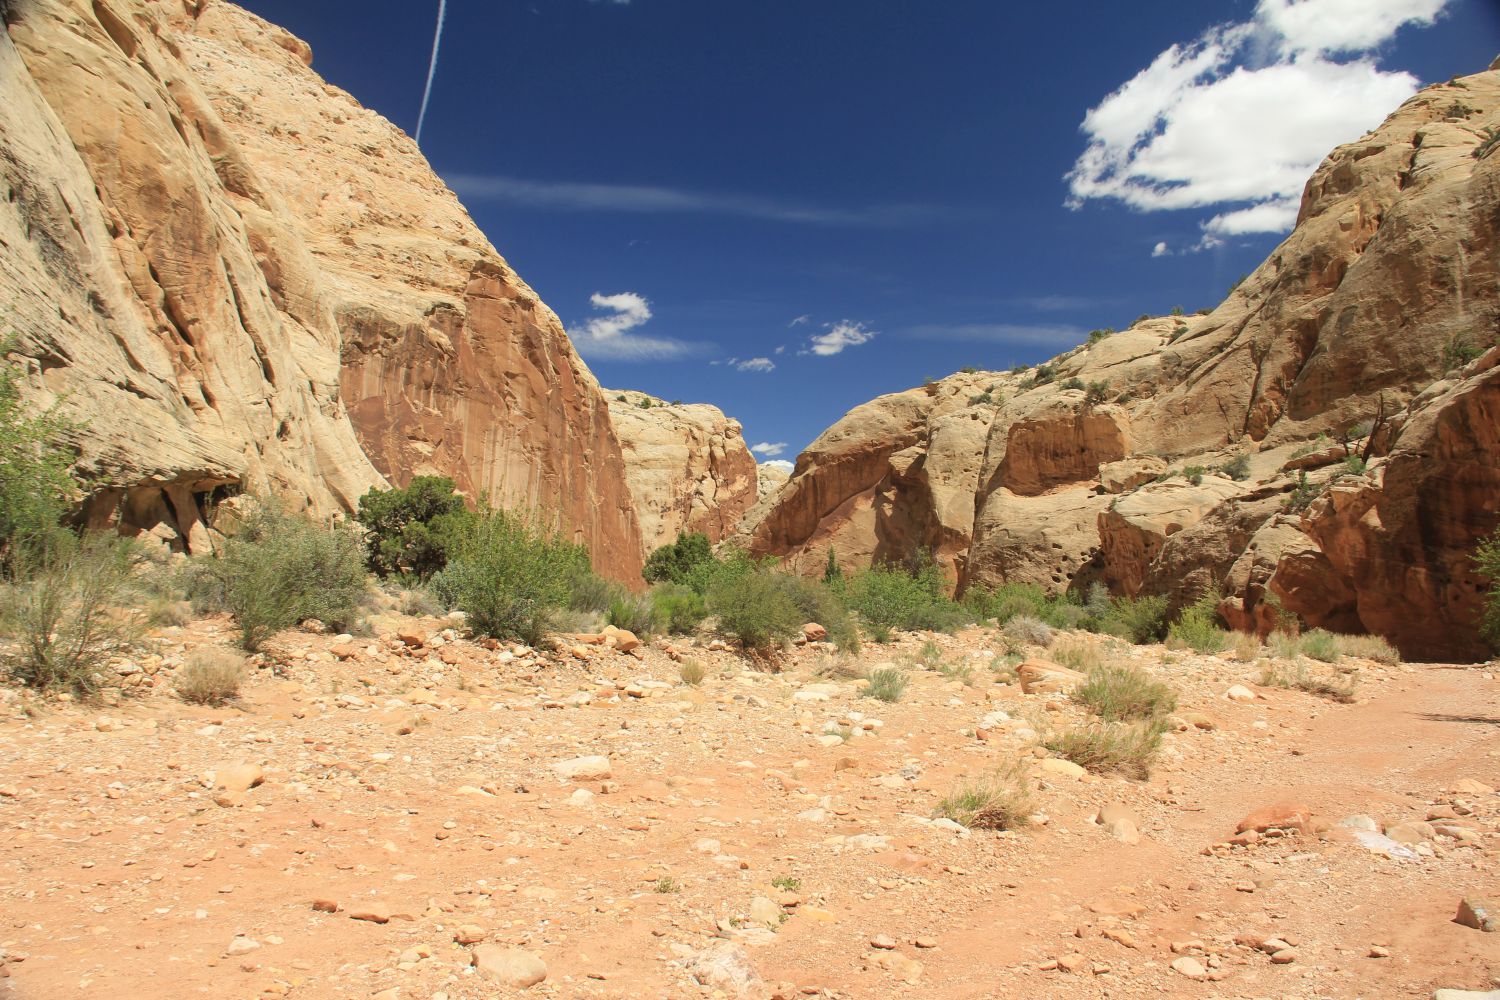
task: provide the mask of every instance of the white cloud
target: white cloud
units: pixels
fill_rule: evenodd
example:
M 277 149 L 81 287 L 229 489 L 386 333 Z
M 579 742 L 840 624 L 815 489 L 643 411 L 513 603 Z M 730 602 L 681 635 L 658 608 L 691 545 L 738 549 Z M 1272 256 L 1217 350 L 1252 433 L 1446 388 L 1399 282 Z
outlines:
M 751 452 L 755 454 L 773 458 L 783 453 L 787 447 L 787 443 L 783 442 L 770 443 L 766 442 L 761 442 L 750 447 Z
M 737 370 L 743 372 L 768 373 L 775 370 L 776 366 L 767 356 L 735 361 L 734 365 Z
M 814 336 L 809 341 L 808 351 L 802 352 L 822 356 L 831 356 L 841 353 L 845 348 L 861 345 L 876 337 L 876 332 L 866 329 L 862 323 L 845 320 L 838 323 L 828 325 L 828 332 Z
M 567 331 L 576 348 L 586 357 L 608 360 L 629 361 L 662 360 L 682 357 L 693 352 L 695 346 L 677 340 L 639 336 L 630 332 L 646 323 L 652 316 L 649 301 L 632 291 L 609 295 L 594 292 L 590 301 L 596 309 L 607 310 L 611 315 L 593 317 L 581 327 L 571 328 Z
M 786 349 L 785 345 L 781 345 L 774 348 L 773 354 L 780 355 L 784 353 Z
M 791 475 L 795 467 L 791 461 L 783 460 L 773 460 L 760 463 L 766 466 L 780 469 Z
M 536 181 L 496 175 L 456 174 L 444 179 L 465 201 L 492 200 L 531 207 L 575 211 L 666 214 L 679 213 L 734 216 L 781 222 L 866 228 L 892 228 L 924 223 L 953 214 L 938 207 L 920 204 L 881 204 L 852 209 L 833 208 L 799 203 L 773 197 L 692 191 L 654 186 L 599 183 Z
M 1062 324 L 1025 324 L 992 323 L 986 324 L 923 325 L 914 327 L 908 331 L 911 336 L 924 339 L 990 342 L 1043 345 L 1075 345 L 1086 339 L 1088 331 L 1080 327 Z
M 1170 255 L 1171 251 L 1168 245 L 1164 240 L 1156 244 L 1153 248 L 1151 256 L 1154 258 Z
M 793 328 L 800 325 L 805 324 L 810 322 L 811 316 L 806 313 L 795 318 L 788 324 L 789 328 Z
M 1174 45 L 1087 114 L 1081 127 L 1089 142 L 1068 175 L 1071 208 L 1093 199 L 1114 199 L 1143 211 L 1225 206 L 1205 227 L 1211 237 L 1288 230 L 1295 222 L 1298 198 L 1308 176 L 1335 145 L 1358 138 L 1417 90 L 1418 82 L 1410 73 L 1382 70 L 1372 50 L 1406 24 L 1429 25 L 1449 0 L 1261 0 L 1251 21 L 1213 28 L 1188 45 Z M 1360 57 L 1333 60 L 1332 52 Z

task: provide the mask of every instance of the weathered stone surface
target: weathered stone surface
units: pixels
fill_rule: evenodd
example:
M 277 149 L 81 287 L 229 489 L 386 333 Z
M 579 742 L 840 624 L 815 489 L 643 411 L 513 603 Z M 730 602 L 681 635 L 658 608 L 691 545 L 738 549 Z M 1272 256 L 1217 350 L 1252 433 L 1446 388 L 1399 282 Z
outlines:
M 548 966 L 539 956 L 521 949 L 493 944 L 480 944 L 473 949 L 472 964 L 479 976 L 487 980 L 516 989 L 527 989 L 545 980 L 548 973 Z
M 210 498 L 240 491 L 272 493 L 325 515 L 348 510 L 367 487 L 429 471 L 453 476 L 464 490 L 557 512 L 603 571 L 627 579 L 639 572 L 641 544 L 618 445 L 603 397 L 554 316 L 494 250 L 404 133 L 313 73 L 307 45 L 230 3 L 181 4 L 157 0 L 30 0 L 10 9 L 8 33 L 0 37 L 0 184 L 13 195 L 0 201 L 0 288 L 28 371 L 27 396 L 86 422 L 76 439 L 90 523 L 151 535 L 178 549 L 204 550 L 211 542 L 201 518 Z
M 681 532 L 700 532 L 716 543 L 731 533 L 745 513 L 760 499 L 757 463 L 745 443 L 739 422 L 726 417 L 716 406 L 671 403 L 634 391 L 603 390 L 609 403 L 610 414 L 623 449 L 627 481 L 640 522 L 645 552 L 673 542 Z

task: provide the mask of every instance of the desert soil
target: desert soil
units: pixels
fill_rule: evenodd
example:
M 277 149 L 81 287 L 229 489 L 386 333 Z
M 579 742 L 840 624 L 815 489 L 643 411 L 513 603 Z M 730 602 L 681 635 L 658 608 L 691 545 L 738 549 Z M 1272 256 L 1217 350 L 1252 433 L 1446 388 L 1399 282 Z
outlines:
M 1148 782 L 1078 774 L 1042 762 L 1034 731 L 1084 720 L 1065 695 L 1026 694 L 991 669 L 998 636 L 988 628 L 865 647 L 862 663 L 909 660 L 932 638 L 949 665 L 971 664 L 973 680 L 917 667 L 902 701 L 876 702 L 817 644 L 796 650 L 775 674 L 705 645 L 622 653 L 599 645 L 547 654 L 468 643 L 438 620 L 384 615 L 367 638 L 288 632 L 255 667 L 239 701 L 218 710 L 187 705 L 171 694 L 171 668 L 197 645 L 231 645 L 231 623 L 215 618 L 157 631 L 158 653 L 126 668 L 129 695 L 89 707 L 0 695 L 0 997 L 368 997 L 417 1000 L 507 997 L 1024 997 L 1385 998 L 1430 996 L 1435 988 L 1493 989 L 1500 980 L 1500 936 L 1454 922 L 1462 898 L 1499 899 L 1500 690 L 1492 667 L 1348 663 L 1360 681 L 1353 705 L 1257 684 L 1260 668 L 1247 660 L 1120 645 L 1107 655 L 1139 665 L 1178 688 L 1181 718 Z M 966 831 L 930 817 L 955 783 L 1018 757 L 1033 759 L 1037 822 L 1020 832 Z M 1242 816 L 1276 804 L 1303 804 L 1317 819 L 1244 845 L 1229 845 Z M 1341 821 L 1361 815 L 1384 827 L 1430 819 L 1430 835 L 1389 852 L 1364 847 Z M 1125 843 L 1092 820 L 1103 806 L 1123 807 L 1140 831 L 1138 843 Z M 684 654 L 708 668 L 701 686 L 678 679 Z M 533 978 L 545 963 L 545 980 L 524 990 L 503 977 Z M 1255 693 L 1247 703 L 1225 697 L 1236 683 Z

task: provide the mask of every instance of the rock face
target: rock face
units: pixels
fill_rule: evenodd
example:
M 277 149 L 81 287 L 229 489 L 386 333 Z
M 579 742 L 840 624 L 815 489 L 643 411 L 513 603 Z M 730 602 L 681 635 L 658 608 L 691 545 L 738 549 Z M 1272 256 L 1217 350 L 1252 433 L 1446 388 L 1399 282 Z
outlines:
M 883 559 L 901 557 L 919 547 L 933 550 L 941 562 L 957 577 L 968 538 L 985 437 L 995 410 L 986 392 L 995 377 L 975 372 L 956 375 L 923 388 L 885 396 L 856 408 L 823 434 L 799 457 L 792 477 L 763 516 L 749 516 L 736 539 L 757 555 L 774 555 L 807 572 L 822 572 L 830 548 L 843 568 L 854 569 Z
M 831 544 L 848 567 L 934 545 L 966 588 L 1019 580 L 1063 590 L 1105 580 L 1117 593 L 1168 593 L 1179 605 L 1212 586 L 1227 586 L 1221 610 L 1233 625 L 1264 630 L 1285 612 L 1339 630 L 1382 632 L 1413 659 L 1481 656 L 1475 625 L 1480 589 L 1468 554 L 1500 521 L 1500 381 L 1494 348 L 1500 329 L 1500 155 L 1476 156 L 1486 127 L 1500 126 L 1500 73 L 1492 70 L 1425 89 L 1364 138 L 1334 151 L 1307 183 L 1296 229 L 1218 308 L 1204 314 L 1147 319 L 1069 352 L 1038 369 L 953 377 L 992 389 L 981 420 L 982 440 L 941 448 L 939 428 L 959 408 L 939 405 L 953 379 L 853 409 L 800 457 L 792 480 L 753 530 L 751 547 L 812 571 Z M 936 482 L 965 484 L 939 496 Z M 1365 475 L 1345 457 L 1369 459 Z
M 63 412 L 80 420 L 78 471 L 93 490 L 86 515 L 95 523 L 153 532 L 182 550 L 207 546 L 203 516 L 211 500 L 242 491 L 269 492 L 324 515 L 346 510 L 372 485 L 434 471 L 506 505 L 532 505 L 557 516 L 590 548 L 600 571 L 627 578 L 639 572 L 641 544 L 619 446 L 597 383 L 572 349 L 557 319 L 493 249 L 405 134 L 314 74 L 307 44 L 228 3 L 155 0 L 29 0 L 8 4 L 7 31 L 0 40 L 0 258 L 0 287 L 37 402 L 60 400 Z
M 646 552 L 673 542 L 681 532 L 700 532 L 716 543 L 728 535 L 759 498 L 757 463 L 743 440 L 741 425 L 711 405 L 670 403 L 635 391 L 604 390 L 613 423 L 623 448 L 627 481 L 640 522 L 643 546 Z

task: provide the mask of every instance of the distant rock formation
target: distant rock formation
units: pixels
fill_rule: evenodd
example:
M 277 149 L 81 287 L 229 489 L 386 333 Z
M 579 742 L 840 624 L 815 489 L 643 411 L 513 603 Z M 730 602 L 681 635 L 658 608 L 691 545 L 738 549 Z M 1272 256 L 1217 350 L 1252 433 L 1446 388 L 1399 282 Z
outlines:
M 1480 588 L 1468 554 L 1500 521 L 1500 155 L 1479 156 L 1488 128 L 1500 128 L 1500 73 L 1493 70 L 1425 88 L 1364 138 L 1335 150 L 1308 181 L 1295 231 L 1211 313 L 1147 319 L 1064 354 L 1042 369 L 961 375 L 856 407 L 805 451 L 774 507 L 747 529 L 751 547 L 813 573 L 830 546 L 848 568 L 930 547 L 964 587 L 1020 580 L 1062 589 L 1104 580 L 1118 593 L 1168 593 L 1178 605 L 1219 587 L 1224 617 L 1239 627 L 1269 629 L 1279 608 L 1315 625 L 1385 634 L 1410 658 L 1441 659 L 1484 655 L 1475 627 Z
M 680 532 L 700 532 L 716 543 L 730 533 L 745 513 L 757 502 L 759 494 L 757 462 L 744 442 L 741 425 L 712 405 L 670 403 L 637 391 L 605 390 L 611 416 L 623 448 L 626 477 L 640 521 L 642 540 L 646 552 L 675 541 Z
M 28 0 L 10 5 L 0 52 L 0 291 L 37 402 L 60 401 L 64 413 L 87 422 L 76 442 L 91 522 L 155 534 L 181 550 L 208 546 L 203 517 L 214 499 L 242 491 L 271 492 L 324 515 L 346 510 L 372 485 L 438 472 L 501 504 L 539 507 L 567 525 L 609 576 L 637 579 L 643 549 L 620 450 L 604 398 L 553 314 L 499 256 L 404 133 L 313 73 L 309 47 L 283 30 L 221 0 Z

